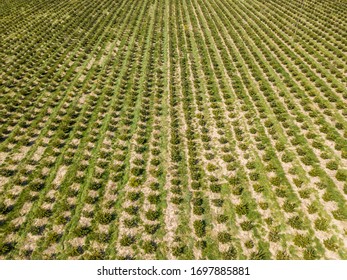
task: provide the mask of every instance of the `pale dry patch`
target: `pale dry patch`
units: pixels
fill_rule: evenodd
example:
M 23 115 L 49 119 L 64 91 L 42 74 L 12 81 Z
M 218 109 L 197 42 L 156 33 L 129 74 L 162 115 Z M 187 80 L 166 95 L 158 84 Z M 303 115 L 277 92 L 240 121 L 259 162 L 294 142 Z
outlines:
M 25 202 L 24 205 L 23 205 L 21 210 L 20 213 L 22 216 L 26 215 L 30 210 L 33 204 L 32 202 Z
M 56 190 L 52 189 L 48 191 L 46 195 L 47 197 L 52 199 L 56 197 L 55 196 L 57 192 Z
M 54 205 L 55 204 L 47 203 L 43 203 L 41 207 L 46 210 L 52 210 Z
M 76 205 L 76 201 L 77 201 L 76 197 L 68 197 L 67 200 L 68 204 L 71 205 Z
M 96 59 L 94 56 L 89 60 L 89 61 L 86 67 L 87 70 L 90 70 L 92 67 Z
M 78 237 L 74 238 L 70 240 L 69 241 L 70 245 L 76 248 L 77 247 L 83 247 L 85 243 L 86 237 Z
M 100 59 L 98 63 L 98 65 L 102 66 L 103 65 L 104 65 L 108 57 L 107 55 L 103 54 Z
M 84 217 L 82 216 L 79 221 L 79 224 L 83 227 L 87 227 L 91 226 L 92 219 L 90 218 Z
M 43 226 L 47 224 L 48 222 L 48 218 L 45 217 L 43 218 L 34 219 L 33 224 L 35 226 Z
M 51 170 L 47 167 L 43 167 L 41 172 L 43 176 L 44 175 L 48 175 L 50 171 Z
M 39 161 L 44 153 L 44 152 L 46 148 L 42 146 L 39 146 L 36 150 L 33 156 L 33 160 L 38 161 Z M 47 144 L 49 141 L 48 139 L 48 141 Z
M 89 212 L 89 213 L 93 211 L 94 210 L 94 206 L 90 204 L 86 203 L 83 207 L 83 211 Z
M 25 221 L 26 220 L 25 216 L 21 216 L 12 220 L 12 224 L 17 228 L 21 226 Z
M 68 169 L 68 166 L 61 166 L 57 172 L 56 176 L 53 182 L 54 185 L 59 186 L 62 182 Z
M 98 191 L 93 190 L 89 190 L 88 195 L 94 198 L 97 197 L 98 197 Z
M 48 248 L 43 251 L 43 255 L 45 259 L 51 259 L 51 256 L 55 255 L 58 251 L 58 246 L 57 244 L 53 244 L 48 247 Z
M 37 242 L 40 238 L 40 236 L 34 235 L 33 235 L 30 233 L 28 233 L 26 240 L 25 238 L 25 243 L 23 249 L 26 251 L 34 251 L 36 247 Z
M 98 230 L 102 233 L 108 233 L 109 231 L 109 225 L 98 224 Z
M 78 79 L 78 81 L 82 82 L 86 79 L 86 75 L 82 74 L 81 74 Z
M 94 250 L 100 251 L 104 250 L 106 246 L 105 245 L 94 240 L 90 245 L 94 252 Z
M 18 185 L 14 185 L 9 191 L 10 194 L 14 196 L 18 196 L 22 191 L 23 189 L 22 187 Z
M 55 233 L 60 234 L 62 234 L 64 231 L 64 225 L 53 225 L 53 229 L 52 229 Z
M 47 144 L 49 143 L 50 139 L 49 137 L 43 137 L 42 139 L 42 143 Z
M 4 152 L 0 152 L 0 165 L 4 162 L 8 154 L 9 153 Z

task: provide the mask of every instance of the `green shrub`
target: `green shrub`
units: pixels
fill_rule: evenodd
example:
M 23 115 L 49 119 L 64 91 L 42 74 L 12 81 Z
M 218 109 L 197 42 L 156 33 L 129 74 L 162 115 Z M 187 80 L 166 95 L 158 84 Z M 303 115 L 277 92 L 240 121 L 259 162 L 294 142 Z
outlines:
M 276 176 L 277 177 L 272 177 L 270 180 L 271 184 L 274 186 L 279 186 L 281 184 L 282 180 L 280 177 Z
M 12 251 L 14 248 L 15 250 L 16 243 L 14 242 L 4 242 L 6 243 L 1 243 L 0 246 L 0 255 L 6 255 Z
M 285 163 L 291 162 L 293 161 L 293 157 L 287 152 L 286 152 L 282 155 L 281 160 Z
M 288 219 L 288 223 L 292 228 L 297 229 L 303 229 L 303 221 L 299 216 L 295 216 L 293 217 L 292 217 Z
M 268 257 L 266 253 L 261 249 L 260 249 L 256 252 L 252 252 L 250 258 L 252 260 L 264 260 L 268 259 Z
M 187 248 L 186 245 L 177 245 L 179 246 L 175 246 L 172 248 L 172 252 L 173 256 L 178 257 L 184 254 L 185 253 Z
M 332 237 L 331 238 L 325 239 L 323 242 L 326 248 L 331 251 L 337 251 L 339 247 L 337 243 L 337 242 L 336 238 Z
M 255 192 L 260 193 L 264 191 L 265 189 L 266 188 L 262 185 L 258 184 L 254 184 L 253 187 L 253 188 Z
M 312 168 L 309 172 L 309 175 L 313 177 L 318 177 L 321 173 L 321 169 L 317 167 Z
M 305 260 L 316 260 L 318 257 L 316 250 L 313 248 L 308 248 L 304 251 L 303 256 Z
M 296 234 L 294 237 L 294 244 L 302 248 L 307 248 L 311 243 L 312 242 L 309 236 L 310 235 Z
M 226 215 L 221 214 L 217 216 L 217 222 L 220 223 L 226 223 L 228 220 L 228 216 Z
M 142 246 L 143 249 L 146 254 L 151 254 L 156 252 L 158 246 L 156 242 L 155 241 L 149 240 L 150 241 L 145 241 Z
M 201 183 L 197 181 L 193 181 L 191 184 L 192 189 L 195 190 L 199 190 L 201 187 Z
M 197 206 L 193 206 L 193 212 L 195 215 L 199 215 L 199 216 L 204 214 L 204 212 L 205 212 L 203 207 Z
M 124 212 L 125 211 L 130 215 L 137 215 L 139 209 L 138 206 L 131 206 L 124 208 Z
M 86 226 L 78 226 L 75 230 L 75 232 L 74 230 L 76 236 L 78 237 L 82 237 L 88 235 L 91 231 L 92 233 L 92 229 L 90 227 Z
M 145 228 L 146 233 L 151 234 L 151 235 L 155 234 L 160 227 L 160 224 L 145 224 L 144 228 Z
M 258 181 L 260 177 L 260 174 L 257 172 L 253 172 L 249 174 L 249 177 L 251 181 Z
M 227 232 L 223 231 L 225 232 L 219 232 L 217 237 L 219 242 L 223 243 L 224 244 L 230 242 L 232 240 L 232 236 Z
M 133 217 L 135 218 L 125 219 L 124 222 L 125 227 L 129 228 L 133 228 L 138 226 L 140 222 L 140 219 L 137 217 Z
M 326 231 L 328 229 L 329 225 L 329 223 L 327 219 L 323 218 L 319 218 L 315 220 L 314 225 L 315 223 L 315 228 L 321 231 Z
M 254 226 L 252 222 L 250 221 L 245 221 L 240 224 L 240 225 L 243 231 L 250 231 Z
M 290 260 L 290 257 L 287 252 L 281 250 L 277 252 L 276 256 L 276 260 Z
M 130 235 L 127 235 L 123 236 L 120 240 L 121 247 L 122 246 L 126 247 L 129 246 L 135 242 L 135 237 Z
M 340 209 L 332 211 L 332 213 L 335 219 L 338 220 L 343 221 L 347 220 L 347 210 L 345 209 Z
M 207 243 L 206 240 L 197 240 L 195 244 L 195 246 L 201 250 L 205 249 L 207 247 Z
M 245 247 L 249 249 L 255 248 L 254 247 L 255 245 L 253 241 L 251 240 L 249 240 L 245 242 Z
M 182 203 L 183 202 L 183 198 L 179 196 L 174 196 L 172 197 L 171 197 L 170 201 L 174 204 L 178 205 Z
M 222 158 L 225 162 L 229 163 L 234 161 L 235 159 L 233 155 L 227 154 L 228 155 L 223 155 Z
M 333 161 L 329 161 L 326 165 L 327 168 L 331 170 L 337 170 L 338 168 L 338 166 L 337 162 Z
M 38 191 L 42 190 L 45 186 L 44 182 L 39 180 L 35 180 L 37 181 L 33 181 L 29 184 L 29 188 L 33 191 Z
M 326 190 L 322 197 L 324 201 L 328 202 L 329 201 L 333 201 L 335 200 L 334 195 L 332 192 L 333 191 Z
M 284 198 L 288 196 L 287 192 L 287 188 L 285 187 L 278 187 L 280 188 L 276 188 L 275 193 L 277 197 L 279 197 Z
M 267 218 L 264 219 L 264 220 L 267 225 L 272 225 L 273 223 L 273 218 L 269 217 Z
M 217 166 L 214 165 L 210 163 L 207 165 L 207 170 L 210 172 L 212 172 L 216 170 L 217 170 Z
M 135 201 L 136 201 L 142 196 L 142 192 L 140 192 L 132 191 L 128 193 L 128 199 L 134 202 Z
M 247 203 L 241 203 L 241 204 L 236 206 L 236 213 L 240 215 L 247 215 L 249 212 L 249 207 Z
M 294 203 L 292 203 L 287 200 L 286 200 L 284 204 L 283 203 L 283 208 L 286 212 L 291 213 L 295 211 L 295 208 L 298 206 Z
M 62 235 L 63 234 L 59 233 L 52 231 L 53 232 L 49 232 L 47 235 L 47 242 L 48 244 L 55 243 L 59 242 L 61 239 Z
M 50 209 L 39 208 L 37 212 L 37 217 L 39 218 L 50 217 L 52 214 L 52 210 Z
M 140 187 L 141 186 L 143 181 L 142 180 L 142 179 L 137 177 L 133 177 L 132 179 L 131 177 L 128 184 L 130 184 L 128 185 L 134 188 Z
M 226 251 L 222 253 L 223 259 L 228 260 L 233 260 L 237 259 L 237 251 L 235 247 L 234 246 L 230 246 L 227 251 Z
M 299 193 L 300 197 L 304 199 L 308 199 L 310 196 L 312 192 L 312 190 L 310 189 L 302 189 L 304 190 L 300 190 Z
M 105 225 L 108 224 L 109 224 L 115 219 L 116 215 L 114 213 L 104 212 L 100 212 L 98 216 L 98 222 Z
M 212 184 L 211 183 L 210 188 L 213 193 L 220 193 L 221 191 L 221 185 L 219 184 Z
M 260 208 L 264 210 L 268 209 L 269 208 L 269 204 L 266 202 L 260 202 L 259 205 Z
M 159 195 L 152 194 L 148 196 L 148 200 L 150 203 L 155 205 L 160 203 L 160 195 Z
M 346 182 L 347 180 L 347 170 L 345 169 L 339 169 L 336 174 L 336 179 L 339 181 Z
M 293 181 L 296 186 L 300 188 L 300 186 L 301 188 L 304 182 L 300 179 L 296 178 L 295 179 L 294 177 Z
M 142 175 L 145 171 L 145 169 L 143 168 L 135 167 L 131 169 L 131 173 L 135 176 L 138 177 Z
M 159 218 L 160 214 L 161 214 L 159 210 L 148 210 L 145 215 L 148 220 L 153 221 L 157 220 Z
M 201 238 L 201 237 L 205 236 L 206 232 L 206 221 L 204 220 L 195 220 L 193 224 L 194 229 L 197 236 Z
M 238 195 L 238 196 L 242 194 L 244 190 L 244 187 L 239 185 L 240 186 L 234 186 L 232 189 L 232 194 L 237 195 Z
M 222 199 L 214 199 L 211 201 L 214 206 L 218 207 L 222 207 L 224 202 L 224 200 Z
M 269 234 L 269 240 L 272 242 L 276 242 L 280 241 L 281 237 L 281 235 L 278 229 L 274 229 L 270 231 Z

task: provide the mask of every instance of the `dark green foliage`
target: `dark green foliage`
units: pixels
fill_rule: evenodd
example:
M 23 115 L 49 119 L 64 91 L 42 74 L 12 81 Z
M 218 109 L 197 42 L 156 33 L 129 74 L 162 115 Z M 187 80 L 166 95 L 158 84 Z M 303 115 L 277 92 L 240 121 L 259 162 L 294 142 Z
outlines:
M 226 251 L 222 253 L 223 259 L 228 260 L 233 260 L 237 259 L 237 251 L 235 247 L 234 246 L 230 246 L 227 251 Z
M 202 237 L 204 237 L 206 233 L 206 224 L 205 220 L 195 220 L 193 224 L 195 232 L 196 235 L 201 238 Z
M 253 252 L 252 253 L 250 257 L 251 260 L 264 260 L 268 259 L 268 257 L 266 253 L 261 249 L 257 250 L 259 251 Z
M 120 240 L 120 242 L 121 246 L 125 246 L 125 247 L 129 246 L 135 242 L 135 237 L 130 235 L 124 235 Z
M 155 234 L 160 227 L 160 224 L 145 224 L 145 229 L 146 233 L 151 234 L 151 235 Z
M 218 215 L 217 218 L 217 222 L 220 223 L 226 223 L 228 220 L 228 216 L 226 215 L 220 214 L 222 215 Z
M 249 207 L 247 203 L 241 203 L 241 204 L 236 206 L 236 210 L 235 208 L 237 214 L 242 215 L 247 215 L 249 212 Z
M 154 221 L 158 219 L 160 215 L 161 214 L 159 210 L 148 210 L 145 215 L 148 220 Z
M 227 243 L 231 241 L 232 239 L 231 235 L 227 232 L 220 232 L 218 233 L 218 237 L 217 237 L 219 242 L 223 243 Z
M 300 234 L 296 234 L 294 237 L 294 244 L 302 248 L 306 248 L 311 244 L 311 240 L 309 236 L 307 235 Z
M 336 179 L 339 181 L 346 182 L 347 180 L 347 170 L 345 169 L 339 169 L 336 174 Z
M 307 260 L 313 260 L 318 259 L 318 256 L 316 250 L 313 248 L 309 248 L 305 249 L 305 250 L 303 254 L 304 259 Z
M 254 226 L 252 222 L 250 221 L 245 221 L 240 224 L 242 230 L 245 231 L 250 231 Z
M 304 225 L 301 217 L 297 216 L 293 216 L 295 217 L 292 217 L 288 219 L 288 223 L 292 228 L 297 229 L 303 229 L 303 225 Z
M 104 224 L 109 224 L 114 220 L 116 216 L 115 213 L 103 212 L 99 212 L 98 219 L 99 223 Z
M 92 233 L 92 229 L 90 227 L 86 226 L 81 226 L 77 227 L 74 231 L 76 236 L 78 237 L 82 237 L 88 235 L 91 231 Z
M 9 253 L 15 248 L 16 244 L 17 243 L 11 242 L 4 242 L 6 243 L 1 243 L 0 246 L 0 255 L 7 255 Z
M 154 241 L 148 240 L 150 241 L 145 241 L 142 246 L 143 249 L 146 254 L 151 254 L 155 253 L 155 250 L 156 252 L 158 246 L 156 242 Z

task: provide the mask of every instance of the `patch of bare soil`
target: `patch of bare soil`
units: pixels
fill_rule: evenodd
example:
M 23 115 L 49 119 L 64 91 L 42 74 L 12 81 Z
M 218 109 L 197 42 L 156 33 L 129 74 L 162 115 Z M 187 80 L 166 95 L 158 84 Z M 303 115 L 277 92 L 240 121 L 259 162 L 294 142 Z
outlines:
M 58 186 L 62 183 L 66 173 L 68 169 L 68 167 L 66 166 L 61 166 L 57 172 L 56 176 L 53 182 L 54 185 Z

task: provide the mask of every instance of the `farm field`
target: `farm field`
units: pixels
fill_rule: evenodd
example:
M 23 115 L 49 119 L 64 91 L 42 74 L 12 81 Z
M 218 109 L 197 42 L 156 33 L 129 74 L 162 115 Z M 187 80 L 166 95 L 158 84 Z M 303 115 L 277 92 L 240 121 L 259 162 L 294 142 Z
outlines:
M 347 1 L 278 0 L 51 0 L 2 0 L 0 4 L 0 259 L 347 259 Z

